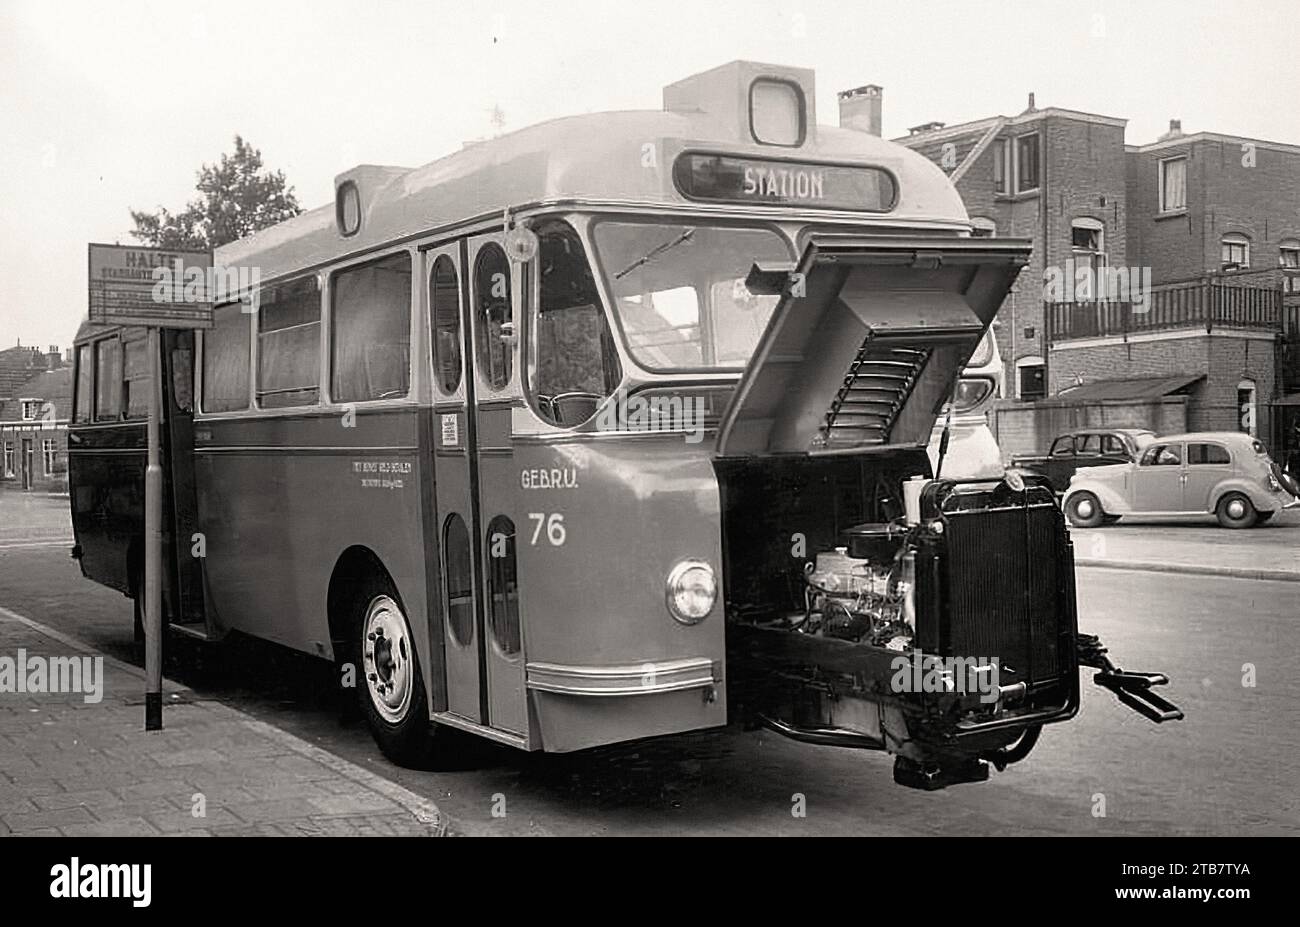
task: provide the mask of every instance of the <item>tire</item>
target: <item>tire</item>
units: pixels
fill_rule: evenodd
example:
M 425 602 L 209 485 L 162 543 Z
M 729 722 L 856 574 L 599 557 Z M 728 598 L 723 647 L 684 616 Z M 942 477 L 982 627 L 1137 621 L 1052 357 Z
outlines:
M 1093 493 L 1086 491 L 1080 491 L 1070 495 L 1066 500 L 1065 508 L 1067 517 L 1073 527 L 1092 528 L 1100 526 L 1108 516 L 1104 511 L 1099 500 Z
M 367 726 L 384 756 L 397 765 L 418 768 L 424 768 L 431 759 L 433 742 L 423 678 L 409 624 L 397 592 L 386 578 L 374 578 L 357 591 L 352 614 L 353 655 L 357 676 L 356 687 Z
M 1216 507 L 1216 515 L 1220 525 L 1226 528 L 1239 529 L 1253 527 L 1257 522 L 1259 514 L 1247 496 L 1238 492 L 1230 492 L 1223 496 Z

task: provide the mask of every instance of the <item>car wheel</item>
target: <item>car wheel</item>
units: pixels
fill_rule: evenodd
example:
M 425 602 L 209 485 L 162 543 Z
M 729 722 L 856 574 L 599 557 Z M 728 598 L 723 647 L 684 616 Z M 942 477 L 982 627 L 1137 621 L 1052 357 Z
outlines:
M 1241 493 L 1233 492 L 1225 495 L 1219 502 L 1216 508 L 1216 514 L 1219 522 L 1223 527 L 1237 529 L 1251 527 L 1257 523 L 1258 513 L 1248 497 Z
M 372 734 L 383 755 L 398 765 L 419 768 L 427 765 L 431 757 L 433 740 L 427 708 L 425 688 L 410 627 L 396 592 L 385 579 L 375 578 L 355 598 L 355 629 L 358 660 L 355 665 L 361 678 L 356 682 L 362 711 Z
M 1091 492 L 1081 491 L 1070 495 L 1066 501 L 1066 515 L 1071 524 L 1076 527 L 1091 528 L 1100 526 L 1107 517 L 1098 498 Z

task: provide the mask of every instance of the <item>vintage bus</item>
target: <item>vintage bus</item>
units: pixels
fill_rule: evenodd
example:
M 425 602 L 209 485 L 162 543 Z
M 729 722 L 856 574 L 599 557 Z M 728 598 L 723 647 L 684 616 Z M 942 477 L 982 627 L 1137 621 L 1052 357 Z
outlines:
M 379 748 L 396 763 L 427 763 L 453 728 L 526 750 L 563 751 L 744 722 L 802 739 L 892 752 L 898 782 L 928 788 L 978 779 L 1029 752 L 1042 726 L 1076 714 L 1081 660 L 1150 716 L 1175 717 L 1148 689 L 1163 678 L 1114 673 L 1096 645 L 1078 649 L 1071 540 L 1050 490 L 998 473 L 985 480 L 933 479 L 927 448 L 943 408 L 968 411 L 990 397 L 953 390 L 980 343 L 1030 250 L 1025 241 L 975 238 L 957 192 L 936 164 L 868 133 L 817 124 L 812 71 L 737 61 L 668 86 L 662 111 L 605 113 L 561 119 L 474 144 L 418 170 L 362 165 L 337 177 L 335 203 L 216 250 L 217 265 L 255 269 L 261 286 L 215 308 L 213 328 L 162 339 L 166 518 L 165 614 L 171 631 L 214 641 L 235 630 L 337 662 L 341 686 L 354 683 Z M 70 429 L 72 510 L 82 573 L 139 599 L 146 353 L 139 331 L 86 327 L 77 339 L 75 420 Z

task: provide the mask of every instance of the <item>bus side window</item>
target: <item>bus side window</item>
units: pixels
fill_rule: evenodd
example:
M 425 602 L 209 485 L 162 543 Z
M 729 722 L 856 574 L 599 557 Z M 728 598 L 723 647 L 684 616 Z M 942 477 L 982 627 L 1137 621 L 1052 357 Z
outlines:
M 96 343 L 95 391 L 94 417 L 96 421 L 116 421 L 119 417 L 119 393 L 121 386 L 121 345 L 117 337 L 102 340 Z
M 340 271 L 334 275 L 332 291 L 332 366 L 331 399 L 336 402 L 350 402 L 405 397 L 409 391 L 410 373 L 410 307 L 411 261 L 409 253 L 401 252 L 370 263 Z
M 447 395 L 453 395 L 461 384 L 462 374 L 460 293 L 456 266 L 447 254 L 437 256 L 430 277 L 430 303 L 433 319 L 433 345 L 435 378 L 442 392 Z
M 143 330 L 133 331 L 129 339 L 124 332 L 123 339 L 123 368 L 122 401 L 127 419 L 147 418 L 149 407 L 149 391 L 152 381 L 146 334 Z
M 90 344 L 83 344 L 78 347 L 77 354 L 76 390 L 74 419 L 78 422 L 88 422 L 91 418 L 93 379 L 93 364 Z
M 512 372 L 512 347 L 503 337 L 504 326 L 513 321 L 510 288 L 511 269 L 504 250 L 494 242 L 486 244 L 479 252 L 475 263 L 474 282 L 474 295 L 476 319 L 476 350 L 478 366 L 485 381 L 495 390 L 502 390 L 510 383 Z
M 601 402 L 617 388 L 622 378 L 621 365 L 581 239 L 567 222 L 552 219 L 537 226 L 538 240 L 539 299 L 530 314 L 530 348 L 533 354 L 527 363 L 529 390 L 539 416 L 551 424 L 563 427 L 577 426 L 593 416 Z
M 204 413 L 239 411 L 248 409 L 250 364 L 249 359 L 251 331 L 250 315 L 244 312 L 241 302 L 215 306 L 213 317 L 213 327 L 203 333 L 203 365 L 202 406 Z
M 261 408 L 281 408 L 316 405 L 319 398 L 320 371 L 319 366 L 321 301 L 318 281 L 314 275 L 281 284 L 262 294 L 259 310 L 257 403 Z

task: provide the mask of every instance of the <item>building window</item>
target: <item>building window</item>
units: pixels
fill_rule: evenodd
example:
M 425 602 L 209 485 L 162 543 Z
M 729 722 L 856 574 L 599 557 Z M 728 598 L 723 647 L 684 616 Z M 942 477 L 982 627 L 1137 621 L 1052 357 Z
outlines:
M 970 219 L 971 227 L 971 236 L 977 238 L 992 238 L 996 237 L 996 225 L 994 221 L 990 219 L 982 217 L 974 217 Z
M 1159 161 L 1159 211 L 1163 213 L 1186 209 L 1186 176 L 1187 158 L 1179 157 Z
M 1279 245 L 1279 266 L 1285 270 L 1282 280 L 1283 292 L 1289 294 L 1300 293 L 1300 239 L 1283 239 Z
M 47 438 L 42 440 L 42 451 L 43 471 L 46 476 L 52 475 L 56 472 L 57 456 L 56 444 L 54 439 Z
M 1239 382 L 1237 389 L 1238 430 L 1256 437 L 1256 386 L 1253 380 L 1246 379 Z
M 1020 357 L 1016 362 L 1016 369 L 1017 397 L 1022 400 L 1033 400 L 1045 398 L 1046 392 L 1045 364 L 1043 358 L 1036 356 Z
M 259 311 L 257 401 L 261 408 L 283 408 L 315 405 L 319 398 L 320 368 L 320 329 L 321 303 L 318 281 L 313 275 L 280 285 L 263 294 Z
M 249 386 L 251 322 L 241 303 L 229 303 L 215 307 L 213 314 L 213 327 L 203 332 L 202 385 L 202 407 L 204 412 L 228 412 L 248 409 Z
M 1250 241 L 1244 234 L 1232 233 L 1221 238 L 1221 270 L 1233 270 L 1249 268 L 1250 263 Z
M 1106 265 L 1106 258 L 1104 246 L 1104 226 L 1100 221 L 1090 218 L 1079 218 L 1072 221 L 1071 234 L 1072 257 L 1074 262 L 1073 273 L 1076 286 L 1076 297 L 1081 300 L 1097 300 L 1106 298 L 1103 271 Z M 1077 274 L 1080 268 L 1087 268 L 1089 272 L 1085 275 Z
M 331 401 L 350 402 L 405 397 L 409 391 L 410 373 L 411 265 L 410 253 L 401 252 L 367 264 L 341 271 L 334 276 L 332 288 L 332 372 Z
M 995 192 L 1004 194 L 1009 192 L 1008 179 L 1010 175 L 1010 140 L 1003 139 L 995 142 L 993 146 L 994 159 L 993 164 L 993 180 Z
M 1015 141 L 1015 192 L 1020 193 L 1037 190 L 1040 184 L 1039 169 L 1040 160 L 1039 149 L 1039 137 L 1038 132 L 1018 137 Z
M 42 401 L 38 399 L 23 399 L 21 402 L 21 415 L 22 421 L 35 421 L 39 418 L 42 404 Z
M 3 475 L 7 478 L 11 478 L 15 476 L 14 465 L 15 450 L 13 441 L 6 441 L 4 444 L 4 458 L 3 463 L 4 471 Z

